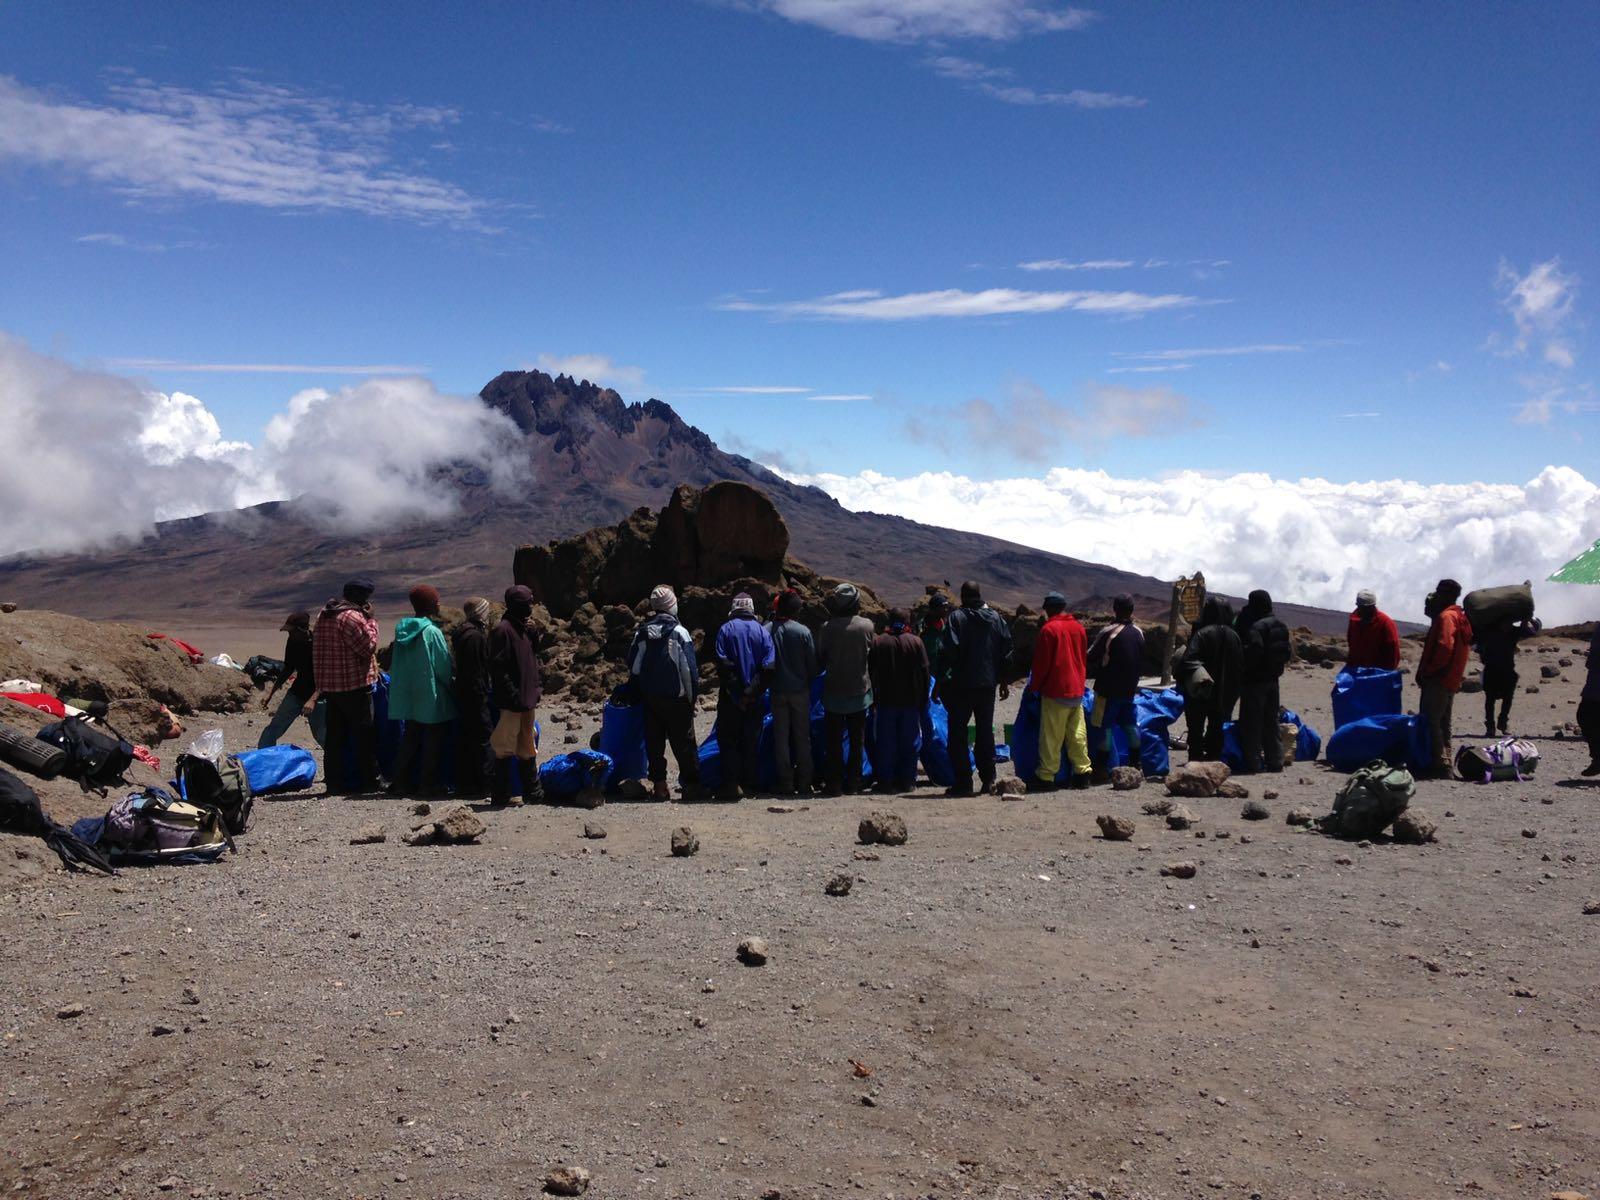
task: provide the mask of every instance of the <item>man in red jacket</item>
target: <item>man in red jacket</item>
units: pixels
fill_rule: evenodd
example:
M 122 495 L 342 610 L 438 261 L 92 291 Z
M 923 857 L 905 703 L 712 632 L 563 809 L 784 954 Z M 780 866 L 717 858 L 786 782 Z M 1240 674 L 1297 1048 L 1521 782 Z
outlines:
M 1044 597 L 1043 608 L 1047 619 L 1041 627 L 1036 640 L 1029 689 L 1040 696 L 1039 760 L 1034 778 L 1027 785 L 1030 792 L 1054 791 L 1064 749 L 1072 768 L 1071 787 L 1088 787 L 1092 768 L 1088 748 L 1083 701 L 1086 683 L 1087 638 L 1084 628 L 1066 608 L 1065 596 L 1053 591 Z
M 1428 599 L 1425 610 L 1432 620 L 1417 673 L 1421 694 L 1420 709 L 1429 726 L 1433 760 L 1431 775 L 1440 778 L 1451 778 L 1453 700 L 1460 688 L 1470 657 L 1473 632 L 1465 612 L 1456 602 L 1461 594 L 1461 584 L 1451 579 L 1442 579 Z
M 1350 614 L 1347 632 L 1347 655 L 1346 670 L 1365 667 L 1392 670 L 1398 669 L 1400 658 L 1400 647 L 1398 631 L 1394 621 L 1377 607 L 1375 594 L 1369 590 L 1362 590 L 1357 594 L 1355 610 Z

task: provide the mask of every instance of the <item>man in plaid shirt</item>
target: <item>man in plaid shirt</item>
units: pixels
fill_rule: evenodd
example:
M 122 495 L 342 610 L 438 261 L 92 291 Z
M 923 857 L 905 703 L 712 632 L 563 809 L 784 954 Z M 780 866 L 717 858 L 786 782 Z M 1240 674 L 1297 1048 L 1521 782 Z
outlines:
M 378 626 L 369 601 L 376 587 L 370 580 L 360 579 L 345 583 L 341 597 L 329 600 L 318 616 L 313 632 L 313 666 L 320 697 L 328 703 L 324 769 L 328 794 L 356 794 L 385 788 L 377 761 L 372 686 L 378 677 L 375 655 L 379 642 Z M 346 767 L 353 759 L 353 774 Z

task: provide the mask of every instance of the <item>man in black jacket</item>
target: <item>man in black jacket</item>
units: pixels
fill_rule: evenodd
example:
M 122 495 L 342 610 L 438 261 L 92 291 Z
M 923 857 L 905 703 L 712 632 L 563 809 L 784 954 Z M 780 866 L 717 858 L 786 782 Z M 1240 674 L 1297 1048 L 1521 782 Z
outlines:
M 1122 594 L 1113 600 L 1113 623 L 1100 630 L 1089 649 L 1087 657 L 1088 673 L 1094 684 L 1095 700 L 1090 716 L 1088 738 L 1093 766 L 1092 779 L 1096 782 L 1106 782 L 1114 752 L 1114 730 L 1122 728 L 1129 750 L 1128 765 L 1142 768 L 1141 745 L 1136 702 L 1144 659 L 1144 635 L 1133 619 L 1135 605 L 1132 595 Z
M 1239 717 L 1237 729 L 1242 762 L 1240 774 L 1254 774 L 1264 761 L 1267 772 L 1281 772 L 1283 765 L 1282 745 L 1279 734 L 1280 678 L 1292 655 L 1292 644 L 1288 628 L 1273 613 L 1271 596 L 1264 589 L 1251 592 L 1235 623 L 1243 648 Z
M 513 759 L 520 779 L 522 800 L 529 803 L 542 803 L 545 799 L 538 771 L 535 710 L 542 694 L 537 653 L 539 632 L 532 622 L 533 594 L 529 588 L 520 584 L 505 591 L 506 612 L 501 622 L 487 635 L 493 700 L 500 713 L 489 743 L 495 756 L 492 800 L 498 805 L 511 803 Z
M 949 716 L 948 747 L 954 782 L 945 794 L 952 796 L 972 795 L 972 769 L 975 762 L 984 794 L 993 790 L 996 774 L 995 762 L 994 715 L 997 685 L 1000 699 L 1009 697 L 1008 675 L 1012 636 L 1003 618 L 982 601 L 980 586 L 971 580 L 961 584 L 962 606 L 950 615 L 946 627 L 947 681 L 941 683 L 941 693 Z M 969 756 L 966 732 L 969 722 L 976 721 L 975 743 Z
M 1238 699 L 1243 663 L 1243 645 L 1233 626 L 1234 615 L 1230 603 L 1219 598 L 1208 598 L 1183 656 L 1178 682 L 1185 701 L 1185 712 L 1188 728 L 1188 757 L 1190 761 L 1217 761 L 1222 757 L 1224 724 L 1230 719 Z
M 464 602 L 465 619 L 452 633 L 455 668 L 453 688 L 458 720 L 455 766 L 457 795 L 466 798 L 482 797 L 488 793 L 488 782 L 494 768 L 494 754 L 489 744 L 494 724 L 491 713 L 492 684 L 490 675 L 487 619 L 490 611 L 489 600 L 473 596 Z

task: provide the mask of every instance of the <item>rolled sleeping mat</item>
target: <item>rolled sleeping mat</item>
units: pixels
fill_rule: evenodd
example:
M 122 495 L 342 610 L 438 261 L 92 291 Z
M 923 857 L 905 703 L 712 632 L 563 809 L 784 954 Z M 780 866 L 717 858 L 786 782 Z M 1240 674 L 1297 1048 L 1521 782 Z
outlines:
M 0 722 L 0 760 L 47 780 L 56 778 L 67 765 L 67 753 L 58 746 L 22 732 Z

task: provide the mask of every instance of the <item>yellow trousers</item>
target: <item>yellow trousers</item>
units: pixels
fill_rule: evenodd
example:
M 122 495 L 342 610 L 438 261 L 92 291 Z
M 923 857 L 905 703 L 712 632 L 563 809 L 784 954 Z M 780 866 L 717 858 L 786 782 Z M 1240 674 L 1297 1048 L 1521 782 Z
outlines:
M 1039 742 L 1039 763 L 1036 773 L 1038 779 L 1045 782 L 1054 782 L 1060 767 L 1063 748 L 1075 774 L 1088 774 L 1091 770 L 1084 713 L 1081 699 L 1057 699 L 1042 696 Z

